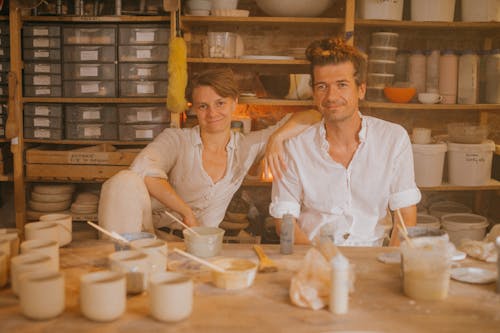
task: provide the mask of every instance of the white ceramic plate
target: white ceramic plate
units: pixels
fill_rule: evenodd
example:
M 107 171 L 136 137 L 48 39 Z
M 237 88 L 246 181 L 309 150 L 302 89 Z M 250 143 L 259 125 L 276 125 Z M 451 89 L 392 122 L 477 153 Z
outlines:
M 243 55 L 239 58 L 243 59 L 262 60 L 294 60 L 294 57 L 288 56 L 281 56 L 263 55 Z
M 477 284 L 485 284 L 494 282 L 497 278 L 496 272 L 489 270 L 480 268 L 472 267 L 462 267 L 458 268 L 451 269 L 451 277 L 456 280 L 462 282 Z

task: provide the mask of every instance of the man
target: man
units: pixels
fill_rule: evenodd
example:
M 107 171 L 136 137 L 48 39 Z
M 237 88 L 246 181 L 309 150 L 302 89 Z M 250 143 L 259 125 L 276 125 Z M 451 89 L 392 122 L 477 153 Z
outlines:
M 121 172 L 114 176 L 103 185 L 99 206 L 99 223 L 106 229 L 121 233 L 145 230 L 154 233 L 154 227 L 161 227 L 179 235 L 182 227 L 171 219 L 161 214 L 166 208 L 175 213 L 189 226 L 203 225 L 208 226 L 217 226 L 222 220 L 233 194 L 237 191 L 252 164 L 262 156 L 269 138 L 267 151 L 271 167 L 279 168 L 282 142 L 283 140 L 299 133 L 317 120 L 306 112 L 300 112 L 282 120 L 275 126 L 246 135 L 231 131 L 231 116 L 238 102 L 238 86 L 231 69 L 211 69 L 199 73 L 192 79 L 188 92 L 188 97 L 197 116 L 199 125 L 193 128 L 177 129 L 166 129 L 137 156 L 129 170 Z M 158 213 L 152 216 L 152 209 Z M 280 126 L 279 130 L 273 133 Z
M 322 120 L 285 144 L 285 153 L 287 169 L 282 178 L 274 180 L 270 213 L 277 221 L 278 232 L 283 214 L 292 214 L 298 221 L 295 228 L 295 239 L 297 243 L 310 243 L 316 236 L 328 235 L 339 245 L 377 246 L 382 244 L 384 229 L 381 221 L 385 218 L 388 206 L 391 210 L 399 209 L 407 226 L 416 225 L 416 206 L 421 196 L 415 183 L 411 145 L 407 132 L 399 125 L 371 117 L 360 115 L 358 101 L 364 98 L 366 90 L 366 56 L 340 39 L 327 39 L 313 42 L 305 52 L 311 64 L 313 98 Z M 397 232 L 393 228 L 390 245 L 398 244 Z

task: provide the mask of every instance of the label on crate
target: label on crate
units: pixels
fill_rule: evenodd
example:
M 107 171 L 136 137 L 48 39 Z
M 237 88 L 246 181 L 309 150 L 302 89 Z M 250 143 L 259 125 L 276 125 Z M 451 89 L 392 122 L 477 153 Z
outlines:
M 34 132 L 34 137 L 37 138 L 50 138 L 50 130 L 46 129 L 35 129 Z
M 101 135 L 101 128 L 99 127 L 87 127 L 85 128 L 84 129 L 84 137 L 100 137 Z
M 82 114 L 82 118 L 85 120 L 99 120 L 100 118 L 100 111 L 84 111 Z
M 153 31 L 143 32 L 145 31 L 137 31 L 136 34 L 136 41 L 139 42 L 154 42 L 155 40 L 155 32 Z
M 50 40 L 46 38 L 37 38 L 33 39 L 33 47 L 46 48 L 48 48 L 50 45 Z
M 47 28 L 34 28 L 33 31 L 33 35 L 36 36 L 49 36 L 49 29 Z
M 98 93 L 99 91 L 99 84 L 97 83 L 87 83 L 81 85 L 80 90 L 81 93 Z
M 149 130 L 136 130 L 135 133 L 135 138 L 138 139 L 152 139 L 153 137 L 153 130 L 151 129 L 147 129 Z
M 40 95 L 50 95 L 51 93 L 51 89 L 49 88 L 43 87 L 45 88 L 35 88 L 35 95 L 39 96 Z
M 92 67 L 80 67 L 80 77 L 97 77 L 98 75 L 98 67 L 94 66 Z
M 137 121 L 151 121 L 153 120 L 152 113 L 151 111 L 137 111 Z
M 35 64 L 34 68 L 34 72 L 37 73 L 50 73 L 50 64 Z
M 41 106 L 37 105 L 36 107 L 35 105 L 35 112 L 34 110 L 35 115 L 40 116 L 49 116 L 50 112 L 50 110 L 48 106 Z
M 136 58 L 141 59 L 151 59 L 151 50 L 136 50 Z
M 152 83 L 141 83 L 137 85 L 137 94 L 154 94 L 155 90 L 154 84 Z
M 149 68 L 138 68 L 137 73 L 138 76 L 144 77 L 148 77 L 152 76 L 152 70 Z
M 97 61 L 99 57 L 99 51 L 97 50 L 93 50 L 91 51 L 81 51 L 80 54 L 80 60 L 85 61 Z
M 33 84 L 36 85 L 51 85 L 51 77 L 48 75 L 36 75 L 34 76 L 33 77 Z
M 49 56 L 49 51 L 45 50 L 35 50 L 34 54 L 34 58 L 48 58 Z
M 50 120 L 49 118 L 45 118 L 37 117 L 38 118 L 33 118 L 33 125 L 36 127 L 50 127 Z

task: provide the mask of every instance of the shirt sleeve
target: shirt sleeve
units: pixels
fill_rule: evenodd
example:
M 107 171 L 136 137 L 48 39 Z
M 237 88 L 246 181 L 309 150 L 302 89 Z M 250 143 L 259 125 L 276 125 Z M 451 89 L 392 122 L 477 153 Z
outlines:
M 417 204 L 421 198 L 421 194 L 415 182 L 413 156 L 410 139 L 405 130 L 401 139 L 401 149 L 395 158 L 393 166 L 393 175 L 390 187 L 389 208 L 393 210 L 410 206 Z
M 135 172 L 143 178 L 147 176 L 168 179 L 167 175 L 174 165 L 180 151 L 183 131 L 179 129 L 170 129 L 165 129 L 165 130 L 156 137 L 154 141 L 149 144 L 140 152 L 131 165 L 130 169 Z

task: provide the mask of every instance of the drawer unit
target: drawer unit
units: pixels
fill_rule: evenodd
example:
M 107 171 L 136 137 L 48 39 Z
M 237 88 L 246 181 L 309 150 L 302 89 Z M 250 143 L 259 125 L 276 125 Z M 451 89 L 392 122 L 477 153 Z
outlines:
M 170 112 L 166 108 L 165 104 L 160 104 L 158 105 L 121 105 L 118 107 L 119 121 L 122 124 L 152 123 L 170 123 Z
M 88 105 L 65 105 L 65 116 L 66 122 L 91 123 L 101 122 L 104 123 L 117 123 L 117 109 L 115 105 L 94 105 L 90 104 Z
M 155 26 L 143 26 L 133 25 L 129 26 L 123 25 L 119 25 L 119 42 L 121 45 L 140 44 L 144 45 L 161 44 L 168 44 L 169 40 L 169 29 L 165 27 Z
M 114 45 L 116 41 L 116 28 L 113 26 L 106 26 L 92 27 L 63 27 L 63 38 L 64 44 L 77 44 L 100 45 Z
M 24 138 L 29 139 L 42 139 L 55 140 L 59 140 L 63 139 L 63 130 L 61 129 L 38 128 L 36 127 L 25 127 L 24 130 Z
M 67 46 L 63 46 L 64 53 L 64 61 L 67 62 L 114 62 L 116 59 L 116 52 L 114 46 Z
M 64 81 L 64 97 L 116 97 L 116 92 L 115 81 Z
M 66 135 L 66 139 L 84 140 L 87 139 L 110 140 L 115 140 L 118 138 L 117 131 L 117 123 L 101 124 L 91 124 L 69 123 L 67 121 L 65 131 Z
M 99 64 L 95 63 L 91 64 L 85 63 L 64 63 L 64 79 L 77 80 L 116 80 L 116 65 L 111 63 L 112 64 Z
M 24 36 L 22 44 L 23 44 L 23 48 L 46 49 L 59 49 L 61 46 L 60 42 L 60 38 L 38 37 L 29 37 Z
M 63 113 L 63 109 L 62 104 L 45 104 L 33 103 L 29 103 L 24 105 L 24 116 L 35 116 L 58 117 L 62 117 Z
M 168 79 L 168 72 L 167 63 L 142 63 L 138 64 L 130 63 L 121 63 L 119 66 L 120 80 L 164 80 Z
M 8 85 L 6 85 L 0 84 L 0 97 L 7 97 L 8 95 Z
M 130 45 L 128 46 L 119 46 L 119 60 L 125 62 L 164 62 L 168 61 L 168 57 L 169 49 L 167 45 Z
M 49 37 L 59 37 L 61 34 L 61 27 L 57 25 L 38 25 L 25 24 L 23 27 L 23 36 L 40 37 L 40 36 Z
M 0 62 L 0 72 L 9 72 L 10 70 L 10 63 L 8 62 Z
M 61 79 L 61 75 L 38 74 L 37 74 L 25 74 L 24 77 L 24 84 L 27 86 L 31 85 L 36 86 L 60 86 L 62 83 Z
M 33 61 L 57 61 L 61 60 L 61 49 L 23 49 L 23 58 L 24 60 Z
M 62 95 L 62 87 L 60 86 L 33 86 L 25 85 L 24 88 L 24 95 L 28 97 L 61 97 Z
M 10 51 L 9 47 L 4 46 L 0 46 L 0 59 L 9 59 L 10 57 Z
M 168 81 L 120 81 L 120 97 L 149 97 L 153 96 L 158 97 L 166 96 L 167 91 L 167 87 Z
M 57 117 L 35 116 L 29 116 L 25 115 L 24 118 L 24 126 L 27 127 L 40 128 L 61 129 L 63 128 L 63 124 L 62 117 Z
M 170 126 L 167 124 L 151 124 L 143 125 L 133 124 L 125 125 L 119 124 L 119 139 L 124 141 L 145 140 L 151 140 L 159 134 L 166 128 Z
M 24 66 L 24 73 L 27 74 L 61 74 L 61 64 L 57 63 L 25 63 Z

